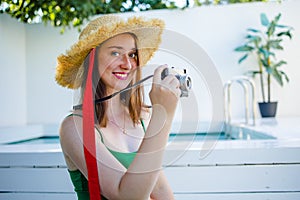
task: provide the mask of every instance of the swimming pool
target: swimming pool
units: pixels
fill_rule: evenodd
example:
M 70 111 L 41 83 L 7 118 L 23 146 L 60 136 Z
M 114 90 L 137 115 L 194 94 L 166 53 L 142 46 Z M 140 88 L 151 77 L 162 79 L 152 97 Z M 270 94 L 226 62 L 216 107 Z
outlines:
M 265 134 L 250 130 L 245 131 L 244 129 L 243 132 L 239 132 L 239 133 L 234 132 L 230 135 L 223 133 L 225 132 L 217 133 L 170 133 L 169 139 L 169 143 L 175 141 L 194 141 L 215 140 L 245 140 L 272 139 L 276 139 L 275 137 L 271 136 Z M 39 144 L 57 144 L 61 141 L 59 141 L 59 136 L 55 135 L 56 136 L 49 136 L 45 136 L 35 137 L 27 139 L 22 140 L 18 140 L 11 142 L 5 144 L 7 145 L 11 145 L 26 144 L 30 145 Z
M 163 167 L 166 175 L 174 192 L 176 199 L 180 200 L 193 199 L 248 199 L 259 200 L 274 197 L 273 199 L 300 199 L 300 193 L 300 145 L 300 117 L 299 119 L 283 121 L 279 120 L 275 123 L 264 123 L 258 122 L 256 127 L 232 127 L 230 135 L 223 132 L 211 133 L 200 132 L 195 134 L 183 133 L 170 135 L 169 145 L 165 153 L 166 158 L 170 158 Z M 52 128 L 34 127 L 26 127 L 0 130 L 0 134 L 7 134 L 7 138 L 3 137 L 0 147 L 0 175 L 1 179 L 0 184 L 0 199 L 56 200 L 60 199 L 69 200 L 76 198 L 69 177 L 59 142 L 57 126 Z

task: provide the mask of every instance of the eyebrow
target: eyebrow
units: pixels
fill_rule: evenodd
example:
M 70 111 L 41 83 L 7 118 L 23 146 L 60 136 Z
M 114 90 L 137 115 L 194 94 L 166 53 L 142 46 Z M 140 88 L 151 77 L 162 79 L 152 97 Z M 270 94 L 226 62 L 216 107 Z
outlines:
M 114 48 L 122 50 L 123 50 L 125 49 L 121 46 L 110 46 L 108 48 L 110 49 Z M 137 48 L 133 48 L 130 50 L 137 51 Z

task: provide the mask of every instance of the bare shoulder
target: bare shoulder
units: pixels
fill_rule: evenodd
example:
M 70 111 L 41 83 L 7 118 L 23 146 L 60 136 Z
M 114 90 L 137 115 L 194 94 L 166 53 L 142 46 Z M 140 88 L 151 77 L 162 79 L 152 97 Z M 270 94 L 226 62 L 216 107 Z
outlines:
M 65 118 L 62 122 L 60 126 L 60 135 L 63 139 L 63 137 L 73 133 L 74 131 L 78 131 L 81 127 L 81 123 L 82 119 L 76 116 L 72 115 Z
M 67 151 L 68 147 L 73 146 L 76 140 L 80 140 L 81 142 L 82 134 L 82 118 L 77 116 L 72 115 L 65 118 L 62 122 L 60 126 L 60 132 L 59 130 L 60 138 L 60 142 L 64 152 Z
M 82 151 L 83 151 L 81 147 L 82 145 L 82 118 L 77 116 L 71 115 L 72 116 L 67 116 L 62 122 L 60 126 L 60 132 L 59 130 L 60 138 L 60 142 L 61 146 L 65 159 L 67 165 L 70 170 L 74 170 L 82 166 L 83 160 L 81 155 L 83 154 Z

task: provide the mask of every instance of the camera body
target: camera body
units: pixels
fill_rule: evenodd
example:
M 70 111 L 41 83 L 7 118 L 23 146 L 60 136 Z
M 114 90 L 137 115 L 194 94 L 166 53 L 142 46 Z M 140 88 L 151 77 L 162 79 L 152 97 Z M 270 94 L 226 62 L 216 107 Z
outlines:
M 180 87 L 181 93 L 180 97 L 188 97 L 189 91 L 190 89 L 191 91 L 192 83 L 191 79 L 186 73 L 186 69 L 180 70 L 181 69 L 176 69 L 174 67 L 170 68 L 166 68 L 162 71 L 161 76 L 162 81 L 164 78 L 170 74 L 172 74 L 178 79 L 180 83 Z

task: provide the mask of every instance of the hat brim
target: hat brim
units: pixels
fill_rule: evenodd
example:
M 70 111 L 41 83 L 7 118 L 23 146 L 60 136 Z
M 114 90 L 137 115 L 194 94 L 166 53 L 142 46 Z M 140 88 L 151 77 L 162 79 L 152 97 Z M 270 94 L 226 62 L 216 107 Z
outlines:
M 56 70 L 56 81 L 61 86 L 73 89 L 79 88 L 82 82 L 83 61 L 92 49 L 96 47 L 103 42 L 117 35 L 124 33 L 134 33 L 137 37 L 137 46 L 139 54 L 139 65 L 144 66 L 151 58 L 157 50 L 161 42 L 161 37 L 164 27 L 164 22 L 159 19 L 154 19 L 146 20 L 141 17 L 132 17 L 125 21 L 116 16 L 101 16 L 100 18 L 106 17 L 106 25 L 99 25 L 95 19 L 92 26 L 97 26 L 97 28 L 85 31 L 89 32 L 85 35 L 81 34 L 79 41 L 73 45 L 71 47 L 66 53 L 61 55 L 57 58 L 58 64 Z M 84 29 L 82 33 L 84 33 Z

